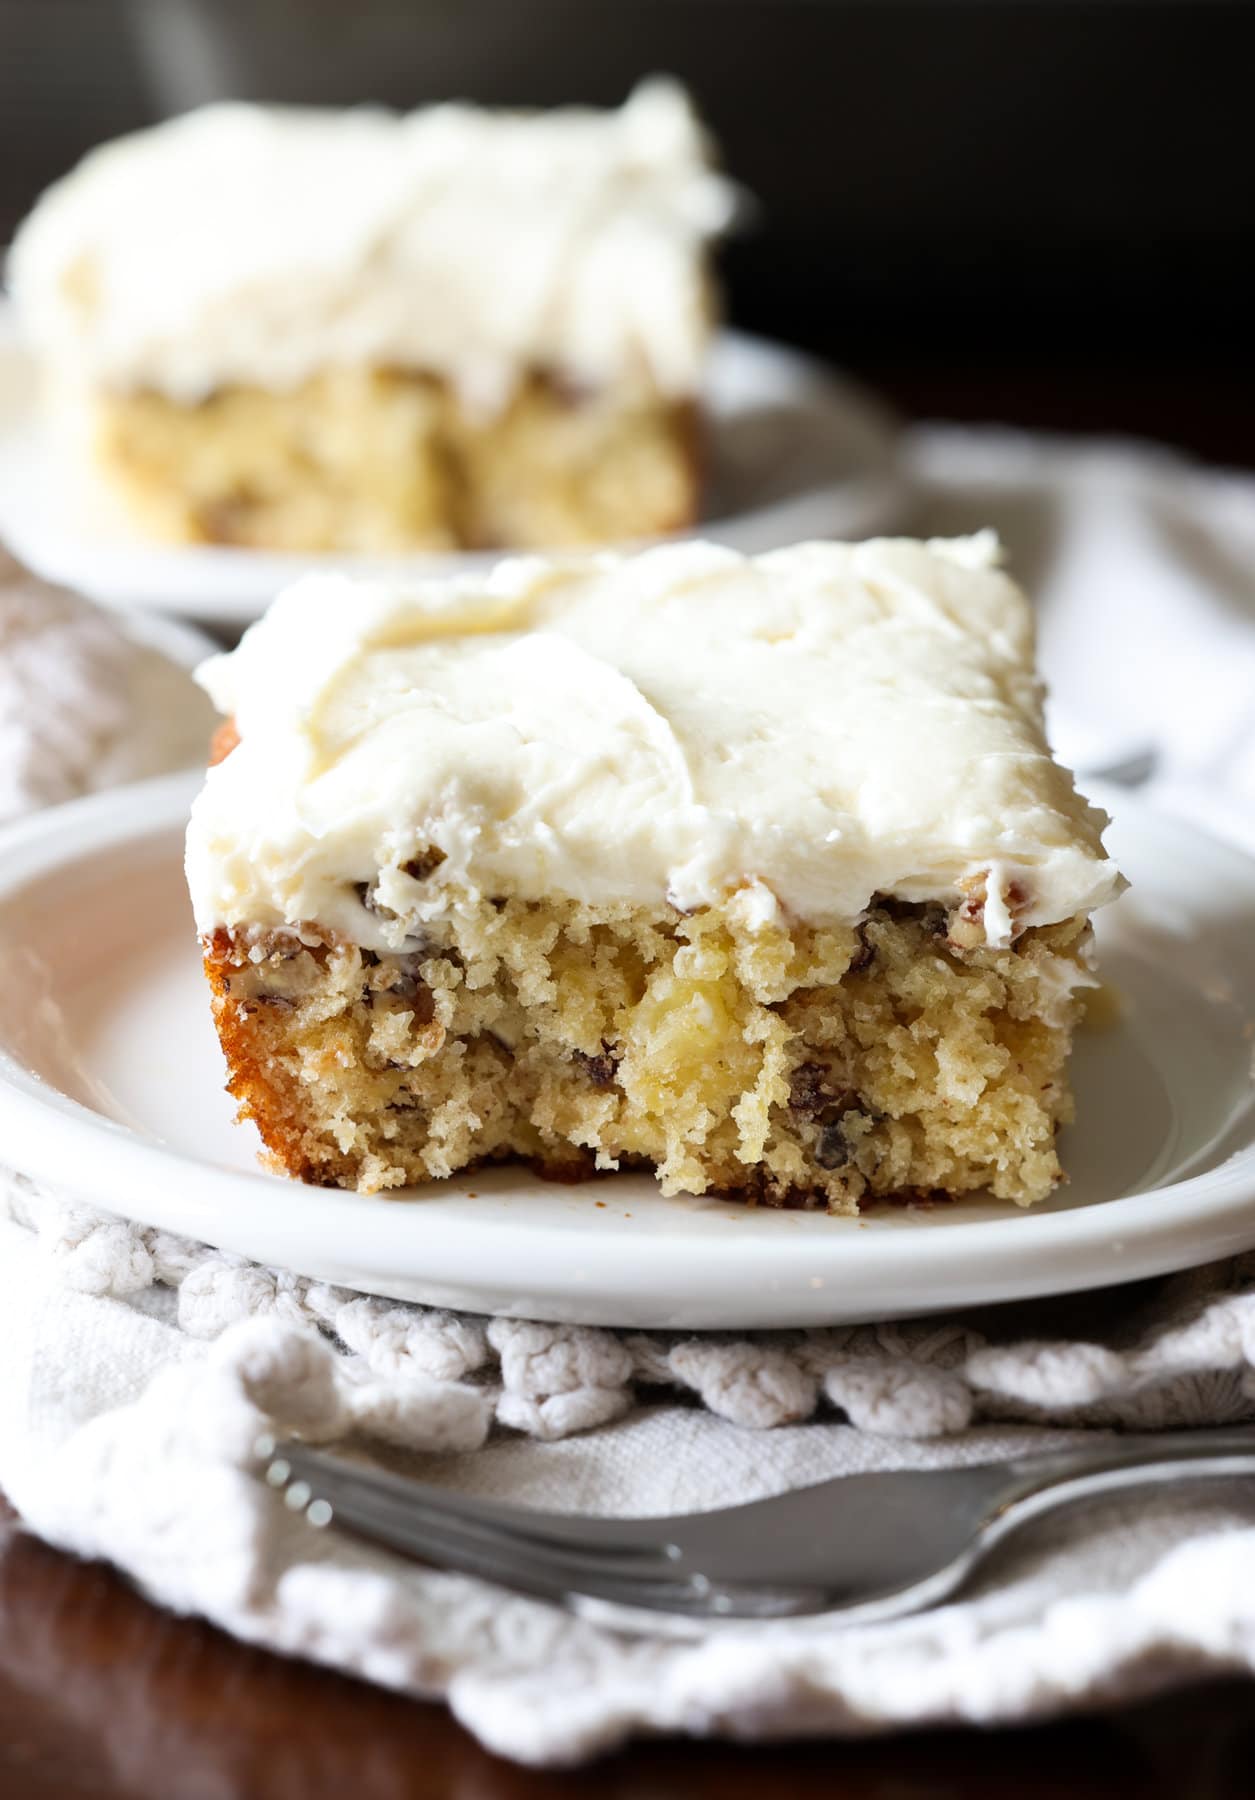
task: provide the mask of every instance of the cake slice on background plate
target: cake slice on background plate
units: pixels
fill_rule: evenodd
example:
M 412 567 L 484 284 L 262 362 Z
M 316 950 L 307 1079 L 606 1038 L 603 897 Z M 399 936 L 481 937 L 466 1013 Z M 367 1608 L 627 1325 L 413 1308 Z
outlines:
M 46 365 L 63 413 L 85 427 L 94 460 L 158 537 L 289 550 L 366 552 L 590 544 L 676 531 L 697 518 L 700 467 L 698 401 L 714 312 L 706 245 L 731 219 L 734 189 L 712 169 L 709 146 L 684 93 L 672 83 L 647 82 L 617 111 L 492 112 L 466 105 L 431 106 L 403 116 L 372 107 L 339 111 L 221 103 L 99 147 L 44 195 L 17 234 L 8 267 L 22 332 Z
M 1072 1111 L 1066 1066 L 1080 989 L 1091 984 L 1089 914 L 1123 885 L 1101 846 L 1102 823 L 1046 747 L 1028 604 L 982 539 L 807 544 L 754 558 L 702 543 L 578 560 L 507 560 L 485 577 L 430 582 L 405 591 L 313 575 L 287 590 L 232 654 L 210 660 L 200 677 L 228 721 L 189 827 L 187 868 L 231 1088 L 280 1167 L 307 1180 L 377 1191 L 512 1157 L 556 1176 L 652 1167 L 666 1193 L 710 1192 L 850 1213 L 874 1198 L 953 1197 L 978 1189 L 1028 1205 L 1060 1181 L 1055 1129 Z

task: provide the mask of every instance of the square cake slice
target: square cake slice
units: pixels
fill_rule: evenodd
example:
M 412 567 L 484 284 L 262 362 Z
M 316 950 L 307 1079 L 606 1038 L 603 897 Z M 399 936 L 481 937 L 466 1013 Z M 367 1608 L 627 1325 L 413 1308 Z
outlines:
M 666 1193 L 708 1192 L 847 1213 L 876 1198 L 952 1197 L 978 1190 L 1029 1205 L 1062 1179 L 1054 1138 L 1072 1108 L 1065 1069 L 1082 987 L 1091 984 L 1089 914 L 1123 885 L 1100 843 L 1104 819 L 1081 799 L 1044 739 L 1030 610 L 987 537 L 949 542 L 812 543 L 753 558 L 701 542 L 569 561 L 508 560 L 484 578 L 436 580 L 406 591 L 312 575 L 285 592 L 234 653 L 210 660 L 200 677 L 228 721 L 189 826 L 187 869 L 231 1088 L 279 1167 L 307 1180 L 377 1191 L 513 1157 L 555 1176 L 652 1168 Z
M 210 106 L 99 148 L 44 195 L 16 236 L 9 267 L 20 324 L 87 436 L 96 464 L 159 537 L 310 552 L 584 545 L 668 533 L 691 524 L 698 510 L 698 399 L 713 310 L 706 244 L 729 221 L 734 202 L 685 94 L 670 82 L 648 82 L 615 111 L 493 112 L 466 105 L 431 106 L 403 116 L 372 107 L 338 111 L 227 103 Z

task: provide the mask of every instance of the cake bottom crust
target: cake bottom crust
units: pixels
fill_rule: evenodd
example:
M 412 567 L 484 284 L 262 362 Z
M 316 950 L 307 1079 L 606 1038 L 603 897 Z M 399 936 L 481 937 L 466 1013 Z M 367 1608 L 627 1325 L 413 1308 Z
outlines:
M 1007 950 L 963 946 L 941 907 L 875 904 L 858 929 L 750 928 L 733 904 L 692 914 L 462 897 L 436 926 L 412 933 L 404 953 L 384 956 L 305 926 L 300 932 L 218 929 L 203 944 L 216 1022 L 241 1114 L 255 1120 L 274 1166 L 307 1181 L 374 1192 L 465 1171 L 490 1161 L 517 1160 L 552 1178 L 576 1180 L 616 1168 L 653 1168 L 665 1193 L 717 1193 L 751 1202 L 852 1213 L 873 1201 L 948 1200 L 980 1189 L 1025 1205 L 1041 1199 L 1062 1179 L 1054 1136 L 1072 1110 L 1065 1065 L 1087 975 L 1085 919 L 1027 931 Z
M 416 372 L 352 368 L 330 370 L 285 393 L 244 387 L 225 388 L 196 405 L 181 405 L 152 391 L 102 395 L 97 404 L 95 448 L 98 463 L 151 532 L 167 539 L 285 550 L 384 553 L 416 549 L 575 547 L 672 532 L 690 526 L 697 517 L 699 472 L 694 408 L 659 396 L 618 391 L 573 395 L 540 374 L 525 382 L 501 411 L 481 418 L 466 409 L 447 382 Z

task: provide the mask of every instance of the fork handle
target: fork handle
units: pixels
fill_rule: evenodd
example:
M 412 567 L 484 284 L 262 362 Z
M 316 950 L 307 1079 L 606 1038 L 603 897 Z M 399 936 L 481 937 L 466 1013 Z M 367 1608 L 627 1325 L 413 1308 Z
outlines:
M 1139 1487 L 1169 1486 L 1208 1477 L 1255 1476 L 1255 1426 L 1116 1436 L 1072 1450 L 1036 1455 L 1007 1464 L 1008 1482 L 995 1499 L 987 1529 L 987 1544 L 1032 1517 L 1076 1502 Z

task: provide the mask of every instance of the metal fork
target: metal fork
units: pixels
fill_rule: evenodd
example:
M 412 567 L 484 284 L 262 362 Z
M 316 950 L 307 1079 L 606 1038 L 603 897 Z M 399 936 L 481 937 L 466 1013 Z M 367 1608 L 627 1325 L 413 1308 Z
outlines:
M 331 1524 L 426 1563 L 458 1570 L 552 1602 L 623 1630 L 694 1635 L 721 1621 L 765 1620 L 824 1614 L 852 1623 L 878 1622 L 932 1606 L 954 1593 L 993 1548 L 1026 1523 L 1063 1507 L 1129 1489 L 1255 1474 L 1255 1427 L 1107 1438 L 1066 1452 L 940 1471 L 907 1471 L 842 1477 L 735 1507 L 677 1517 L 609 1519 L 557 1514 L 475 1499 L 372 1468 L 296 1442 L 258 1441 L 260 1475 L 315 1526 Z

